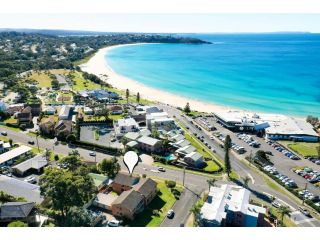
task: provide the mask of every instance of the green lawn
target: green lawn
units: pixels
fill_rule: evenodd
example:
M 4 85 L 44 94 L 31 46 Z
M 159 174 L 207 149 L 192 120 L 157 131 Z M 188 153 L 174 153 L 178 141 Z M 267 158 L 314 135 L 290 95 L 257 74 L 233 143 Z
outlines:
M 199 172 L 201 171 L 189 170 L 187 168 L 186 172 L 189 173 L 198 175 L 211 178 L 215 178 L 219 179 L 221 178 L 221 174 L 219 173 L 214 174 Z M 163 164 L 159 162 L 154 162 L 154 165 L 161 167 L 163 167 L 169 169 L 180 171 L 182 171 L 184 170 L 180 167 L 179 167 L 172 165 L 167 164 Z
M 32 79 L 36 81 L 40 87 L 51 88 L 51 82 L 52 80 L 49 75 L 43 72 L 38 72 L 40 73 L 33 72 L 31 76 L 27 79 Z
M 295 143 L 288 143 L 288 145 L 287 146 L 293 151 L 305 157 L 306 156 L 316 156 L 318 155 L 316 147 L 319 146 L 320 146 L 319 143 L 311 143 L 301 142 L 297 142 Z
M 158 183 L 158 187 L 159 191 L 157 195 L 149 205 L 148 208 L 138 215 L 134 221 L 129 224 L 130 226 L 135 227 L 155 227 L 159 226 L 165 217 L 169 209 L 171 209 L 176 200 L 174 196 L 171 192 L 167 187 L 163 181 L 157 180 L 156 180 Z M 152 212 L 154 211 L 152 210 L 159 210 L 159 216 L 154 216 Z M 182 190 L 181 186 L 180 189 Z
M 100 89 L 101 88 L 100 85 L 93 82 L 89 80 L 84 79 L 82 75 L 82 73 L 75 71 L 77 72 L 72 73 L 73 77 L 73 90 L 77 91 L 88 90 Z
M 110 113 L 109 118 L 110 119 L 116 121 L 125 117 L 124 116 L 123 114 L 115 115 L 111 115 Z
M 213 161 L 206 161 L 207 166 L 203 169 L 206 171 L 211 172 L 217 171 L 221 168 Z
M 11 117 L 3 121 L 6 123 L 13 124 L 17 124 L 17 119 L 14 118 L 14 116 L 11 116 Z

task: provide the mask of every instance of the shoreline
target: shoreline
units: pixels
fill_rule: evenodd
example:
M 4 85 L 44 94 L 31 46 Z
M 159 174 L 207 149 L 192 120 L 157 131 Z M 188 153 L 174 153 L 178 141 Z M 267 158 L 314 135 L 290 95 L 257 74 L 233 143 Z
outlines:
M 237 111 L 240 113 L 252 113 L 274 115 L 280 115 L 292 117 L 302 119 L 306 119 L 301 116 L 295 116 L 286 114 L 278 113 L 263 112 L 251 110 L 247 110 L 234 107 L 224 106 L 212 103 L 208 103 L 190 98 L 182 96 L 176 95 L 172 93 L 150 87 L 140 83 L 135 80 L 121 75 L 115 72 L 110 66 L 105 59 L 105 57 L 108 53 L 112 49 L 124 46 L 133 45 L 154 44 L 158 43 L 136 43 L 132 44 L 123 44 L 105 47 L 98 50 L 94 56 L 90 58 L 88 62 L 87 62 L 78 66 L 83 70 L 87 72 L 98 76 L 104 81 L 110 84 L 115 88 L 124 91 L 129 88 L 130 94 L 135 94 L 140 93 L 140 97 L 149 100 L 165 104 L 168 104 L 175 107 L 179 107 L 184 108 L 188 102 L 192 111 L 210 113 L 232 111 Z M 108 77 L 104 76 L 107 75 Z
M 105 55 L 112 49 L 124 46 L 130 45 L 157 44 L 155 43 L 138 43 L 134 44 L 128 44 L 116 45 L 107 47 L 100 49 L 96 53 L 87 63 L 79 65 L 82 70 L 87 72 L 98 76 L 104 81 L 110 84 L 115 88 L 124 91 L 129 88 L 130 94 L 135 94 L 140 93 L 141 98 L 174 106 L 184 108 L 187 102 L 189 102 L 191 109 L 196 111 L 209 113 L 223 111 L 234 110 L 244 112 L 251 112 L 245 110 L 208 103 L 181 96 L 176 95 L 172 93 L 150 87 L 145 85 L 138 82 L 133 79 L 128 78 L 117 73 L 110 67 L 105 59 Z M 105 77 L 106 74 L 109 77 Z

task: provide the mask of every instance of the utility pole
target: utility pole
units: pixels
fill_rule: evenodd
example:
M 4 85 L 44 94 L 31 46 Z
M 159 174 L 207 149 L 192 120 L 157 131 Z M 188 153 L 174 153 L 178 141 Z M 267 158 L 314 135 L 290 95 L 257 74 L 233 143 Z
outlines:
M 40 153 L 39 143 L 38 140 L 38 136 L 39 132 L 37 130 L 36 134 L 36 138 L 38 151 Z
M 95 155 L 95 164 L 96 162 L 96 148 L 94 148 L 95 153 L 94 151 Z
M 305 199 L 305 195 L 303 195 L 302 207 L 304 205 Z M 304 191 L 308 190 L 307 189 L 308 182 L 307 184 L 306 182 Z
M 185 165 L 183 168 L 183 186 L 185 186 Z

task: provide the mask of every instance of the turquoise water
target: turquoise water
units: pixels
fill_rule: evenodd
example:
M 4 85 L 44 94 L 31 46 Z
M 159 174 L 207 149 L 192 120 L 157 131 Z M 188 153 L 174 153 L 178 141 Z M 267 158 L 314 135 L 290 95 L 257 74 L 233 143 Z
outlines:
M 174 154 L 170 154 L 170 155 L 164 157 L 165 160 L 167 161 L 171 161 L 177 159 L 177 158 Z
M 310 114 L 320 116 L 320 34 L 218 34 L 206 35 L 196 34 L 192 36 L 215 43 L 210 45 L 164 44 L 136 45 L 119 47 L 111 50 L 106 57 L 107 62 L 117 73 L 133 79 L 145 85 L 163 90 L 186 97 L 210 103 L 250 110 L 265 112 L 280 113 L 298 116 L 305 116 Z

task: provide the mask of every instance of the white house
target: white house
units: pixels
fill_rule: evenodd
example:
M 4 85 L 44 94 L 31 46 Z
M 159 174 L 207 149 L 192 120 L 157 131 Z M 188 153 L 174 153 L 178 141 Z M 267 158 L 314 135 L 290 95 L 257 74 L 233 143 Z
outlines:
M 71 115 L 71 112 L 72 108 L 68 106 L 65 105 L 60 109 L 59 114 L 59 120 L 68 120 Z
M 117 136 L 117 137 L 121 137 L 125 134 L 129 132 L 135 132 L 139 131 L 139 126 L 136 121 L 132 118 L 128 117 L 129 118 L 120 119 L 114 124 L 115 132 Z
M 176 128 L 175 122 L 173 118 L 168 117 L 168 113 L 166 112 L 154 112 L 156 113 L 151 113 L 146 115 L 146 125 L 149 130 L 150 130 L 154 127 L 159 130 L 164 130 L 169 131 Z
M 202 226 L 213 227 L 227 226 L 248 227 L 255 227 L 264 225 L 264 216 L 266 213 L 266 209 L 249 203 L 250 197 L 250 191 L 242 187 L 234 185 L 224 184 L 218 187 L 210 187 L 208 198 L 201 209 L 200 216 L 200 222 Z
M 16 159 L 21 156 L 22 156 L 27 153 L 31 151 L 32 150 L 30 147 L 23 145 L 21 146 L 20 146 L 11 150 L 0 155 L 0 166 L 7 165 L 11 165 L 14 161 Z

